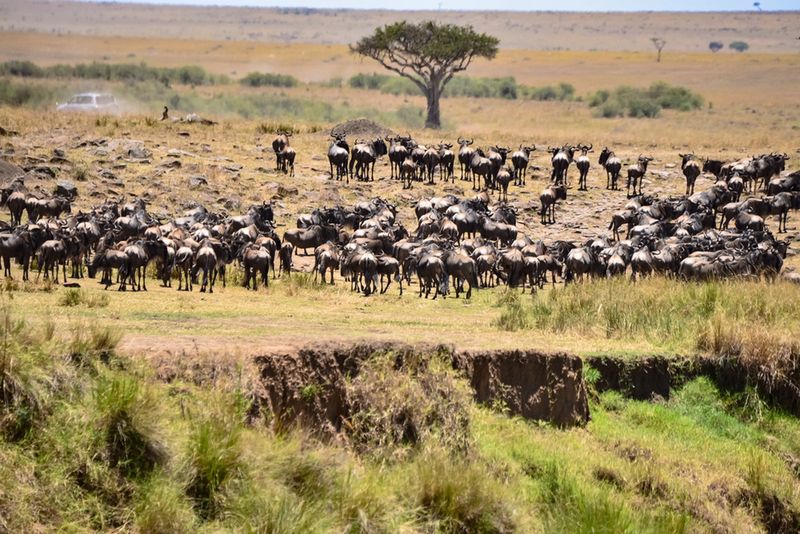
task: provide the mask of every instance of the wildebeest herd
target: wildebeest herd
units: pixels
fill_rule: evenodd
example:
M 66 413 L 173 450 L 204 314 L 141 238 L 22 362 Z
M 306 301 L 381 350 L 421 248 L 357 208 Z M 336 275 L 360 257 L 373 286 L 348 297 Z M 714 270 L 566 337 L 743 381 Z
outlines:
M 334 283 L 337 274 L 365 295 L 386 292 L 394 281 L 400 290 L 416 281 L 419 296 L 471 295 L 474 289 L 502 284 L 534 290 L 562 278 L 565 284 L 586 276 L 622 276 L 628 273 L 635 279 L 655 273 L 692 280 L 731 276 L 772 277 L 780 273 L 788 244 L 775 238 L 763 221 L 768 216 L 778 217 L 778 234 L 785 230 L 789 210 L 800 208 L 800 171 L 782 176 L 787 155 L 774 153 L 732 162 L 702 161 L 691 154 L 680 154 L 681 168 L 686 179 L 686 196 L 663 198 L 642 194 L 641 185 L 652 157 L 641 156 L 627 170 L 629 200 L 623 209 L 612 214 L 607 235 L 579 243 L 560 240 L 549 243 L 533 240 L 517 230 L 517 210 L 505 202 L 509 183 L 524 187 L 534 146 L 474 148 L 471 139 L 459 138 L 457 145 L 442 143 L 426 148 L 405 135 L 357 141 L 351 150 L 344 136 L 337 136 L 328 150 L 332 179 L 374 180 L 374 163 L 383 155 L 390 157 L 390 179 L 399 179 L 407 189 L 416 181 L 455 180 L 456 161 L 461 179 L 473 181 L 474 198 L 462 198 L 452 195 L 420 199 L 415 203 L 416 228 L 409 232 L 399 219 L 396 205 L 378 197 L 348 207 L 322 207 L 297 218 L 296 227 L 277 235 L 272 203 L 255 204 L 240 216 L 215 213 L 200 205 L 166 221 L 151 215 L 141 198 L 130 203 L 108 201 L 86 212 L 72 213 L 70 200 L 61 197 L 39 198 L 29 193 L 22 178 L 3 186 L 0 201 L 11 212 L 11 222 L 0 229 L 0 249 L 6 276 L 11 276 L 11 261 L 17 260 L 27 281 L 32 260 L 36 260 L 37 277 L 67 280 L 67 265 L 73 278 L 96 277 L 108 288 L 146 290 L 146 268 L 154 264 L 159 281 L 169 288 L 177 277 L 179 290 L 191 291 L 196 283 L 202 291 L 212 292 L 218 280 L 226 286 L 226 267 L 236 261 L 244 274 L 243 286 L 254 289 L 282 273 L 291 273 L 294 254 L 314 254 L 314 279 Z M 550 185 L 540 194 L 542 223 L 554 222 L 554 205 L 567 197 L 569 167 L 573 162 L 579 171 L 579 190 L 585 190 L 593 144 L 548 148 L 551 158 Z M 295 155 L 288 132 L 281 132 L 273 143 L 277 169 L 293 174 Z M 599 163 L 607 173 L 607 189 L 617 190 L 623 162 L 607 147 L 600 152 Z M 712 173 L 717 179 L 711 188 L 695 194 L 694 183 L 702 171 Z M 742 193 L 760 189 L 767 194 L 741 199 Z M 492 191 L 501 192 L 493 203 Z

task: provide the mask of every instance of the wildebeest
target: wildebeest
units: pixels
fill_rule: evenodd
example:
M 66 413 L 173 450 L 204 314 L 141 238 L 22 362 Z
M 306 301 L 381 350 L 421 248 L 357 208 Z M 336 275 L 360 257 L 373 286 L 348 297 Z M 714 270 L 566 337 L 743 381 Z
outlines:
M 333 171 L 336 167 L 336 179 L 341 180 L 342 176 L 346 176 L 346 181 L 349 185 L 348 161 L 349 159 L 349 147 L 344 135 L 334 138 L 328 150 L 328 156 L 331 178 L 334 177 Z
M 278 171 L 282 170 L 281 165 L 281 153 L 289 146 L 290 138 L 292 134 L 288 132 L 282 130 L 278 130 L 276 136 L 272 142 L 272 147 L 276 157 L 276 170 Z
M 578 169 L 580 174 L 579 179 L 579 190 L 587 190 L 587 186 L 586 181 L 590 166 L 590 161 L 587 153 L 592 152 L 593 144 L 588 145 L 578 144 L 577 148 L 581 150 L 581 154 L 575 161 L 576 166 Z
M 562 184 L 568 186 L 567 178 L 568 174 L 568 169 L 573 160 L 575 147 L 566 144 L 562 147 L 548 148 L 548 152 L 552 154 L 551 162 L 552 166 L 551 182 L 557 185 Z
M 469 140 L 459 137 L 458 140 L 459 149 L 458 154 L 459 165 L 460 165 L 461 180 L 465 180 L 469 179 L 469 174 L 471 171 L 471 165 L 474 149 L 470 147 L 473 143 L 472 139 Z
M 695 182 L 697 178 L 701 173 L 700 166 L 696 160 L 694 154 L 689 153 L 687 154 L 678 154 L 681 158 L 681 168 L 686 180 L 686 195 L 694 194 Z
M 636 164 L 629 166 L 627 170 L 628 175 L 627 184 L 627 194 L 628 198 L 642 194 L 642 182 L 647 170 L 648 163 L 654 158 L 640 155 Z M 631 194 L 631 187 L 633 190 L 633 194 Z M 638 186 L 638 194 L 637 191 L 637 184 Z
M 617 190 L 617 183 L 622 167 L 622 162 L 608 147 L 604 147 L 600 154 L 598 162 L 605 170 L 607 174 L 607 189 Z
M 562 183 L 557 185 L 552 185 L 542 191 L 540 195 L 540 204 L 541 202 L 540 215 L 542 224 L 555 223 L 555 205 L 558 200 L 566 200 L 567 196 L 566 186 Z
M 290 177 L 294 177 L 294 168 L 296 156 L 296 151 L 292 146 L 287 146 L 278 154 L 279 160 L 279 167 L 284 173 L 289 175 Z
M 480 190 L 480 181 L 482 177 L 484 180 L 484 185 L 488 187 L 488 180 L 490 179 L 493 167 L 491 162 L 485 155 L 481 149 L 475 149 L 472 154 L 472 158 L 470 162 L 469 169 L 472 176 L 473 186 L 473 190 Z
M 455 179 L 454 172 L 454 167 L 455 155 L 452 150 L 453 145 L 449 143 L 442 143 L 438 146 L 440 163 L 439 162 L 440 174 L 440 178 L 445 180 L 450 179 L 453 183 Z
M 330 240 L 336 241 L 338 232 L 334 226 L 324 225 L 314 225 L 306 229 L 289 229 L 284 234 L 283 240 L 293 245 L 296 250 L 302 249 L 305 256 L 308 248 L 315 248 Z
M 527 169 L 529 164 L 530 154 L 536 149 L 535 144 L 531 146 L 520 145 L 520 148 L 511 155 L 511 159 L 514 171 L 514 184 L 520 186 L 524 186 L 526 182 Z
M 351 158 L 349 164 L 349 172 L 352 178 L 355 168 L 355 178 L 362 180 L 374 180 L 374 169 L 376 161 L 382 156 L 387 154 L 387 147 L 385 141 L 381 138 L 376 138 L 371 141 L 359 140 L 353 148 Z

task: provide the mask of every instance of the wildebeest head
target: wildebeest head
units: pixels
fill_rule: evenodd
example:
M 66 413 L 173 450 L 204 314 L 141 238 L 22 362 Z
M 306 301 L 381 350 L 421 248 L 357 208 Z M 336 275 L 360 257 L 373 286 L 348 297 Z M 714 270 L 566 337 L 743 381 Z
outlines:
M 604 147 L 600 154 L 598 161 L 598 163 L 602 166 L 604 166 L 608 160 L 613 154 L 614 156 L 614 152 L 607 147 Z

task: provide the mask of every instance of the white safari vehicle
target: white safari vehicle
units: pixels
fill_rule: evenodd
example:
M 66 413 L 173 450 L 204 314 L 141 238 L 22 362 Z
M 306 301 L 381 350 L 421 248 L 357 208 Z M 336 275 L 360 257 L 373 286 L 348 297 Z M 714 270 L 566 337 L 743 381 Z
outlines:
M 105 112 L 112 113 L 118 111 L 118 105 L 114 96 L 110 94 L 98 93 L 82 93 L 72 96 L 67 102 L 57 104 L 57 111 L 73 111 L 96 112 Z

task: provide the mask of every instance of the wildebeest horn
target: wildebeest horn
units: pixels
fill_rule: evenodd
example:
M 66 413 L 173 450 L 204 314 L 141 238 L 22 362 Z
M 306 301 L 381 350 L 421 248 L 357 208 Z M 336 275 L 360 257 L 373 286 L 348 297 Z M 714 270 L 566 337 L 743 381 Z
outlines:
M 593 148 L 593 144 L 590 144 L 587 149 L 590 150 L 594 149 Z
M 464 141 L 460 135 L 457 140 L 458 144 L 462 144 Z

